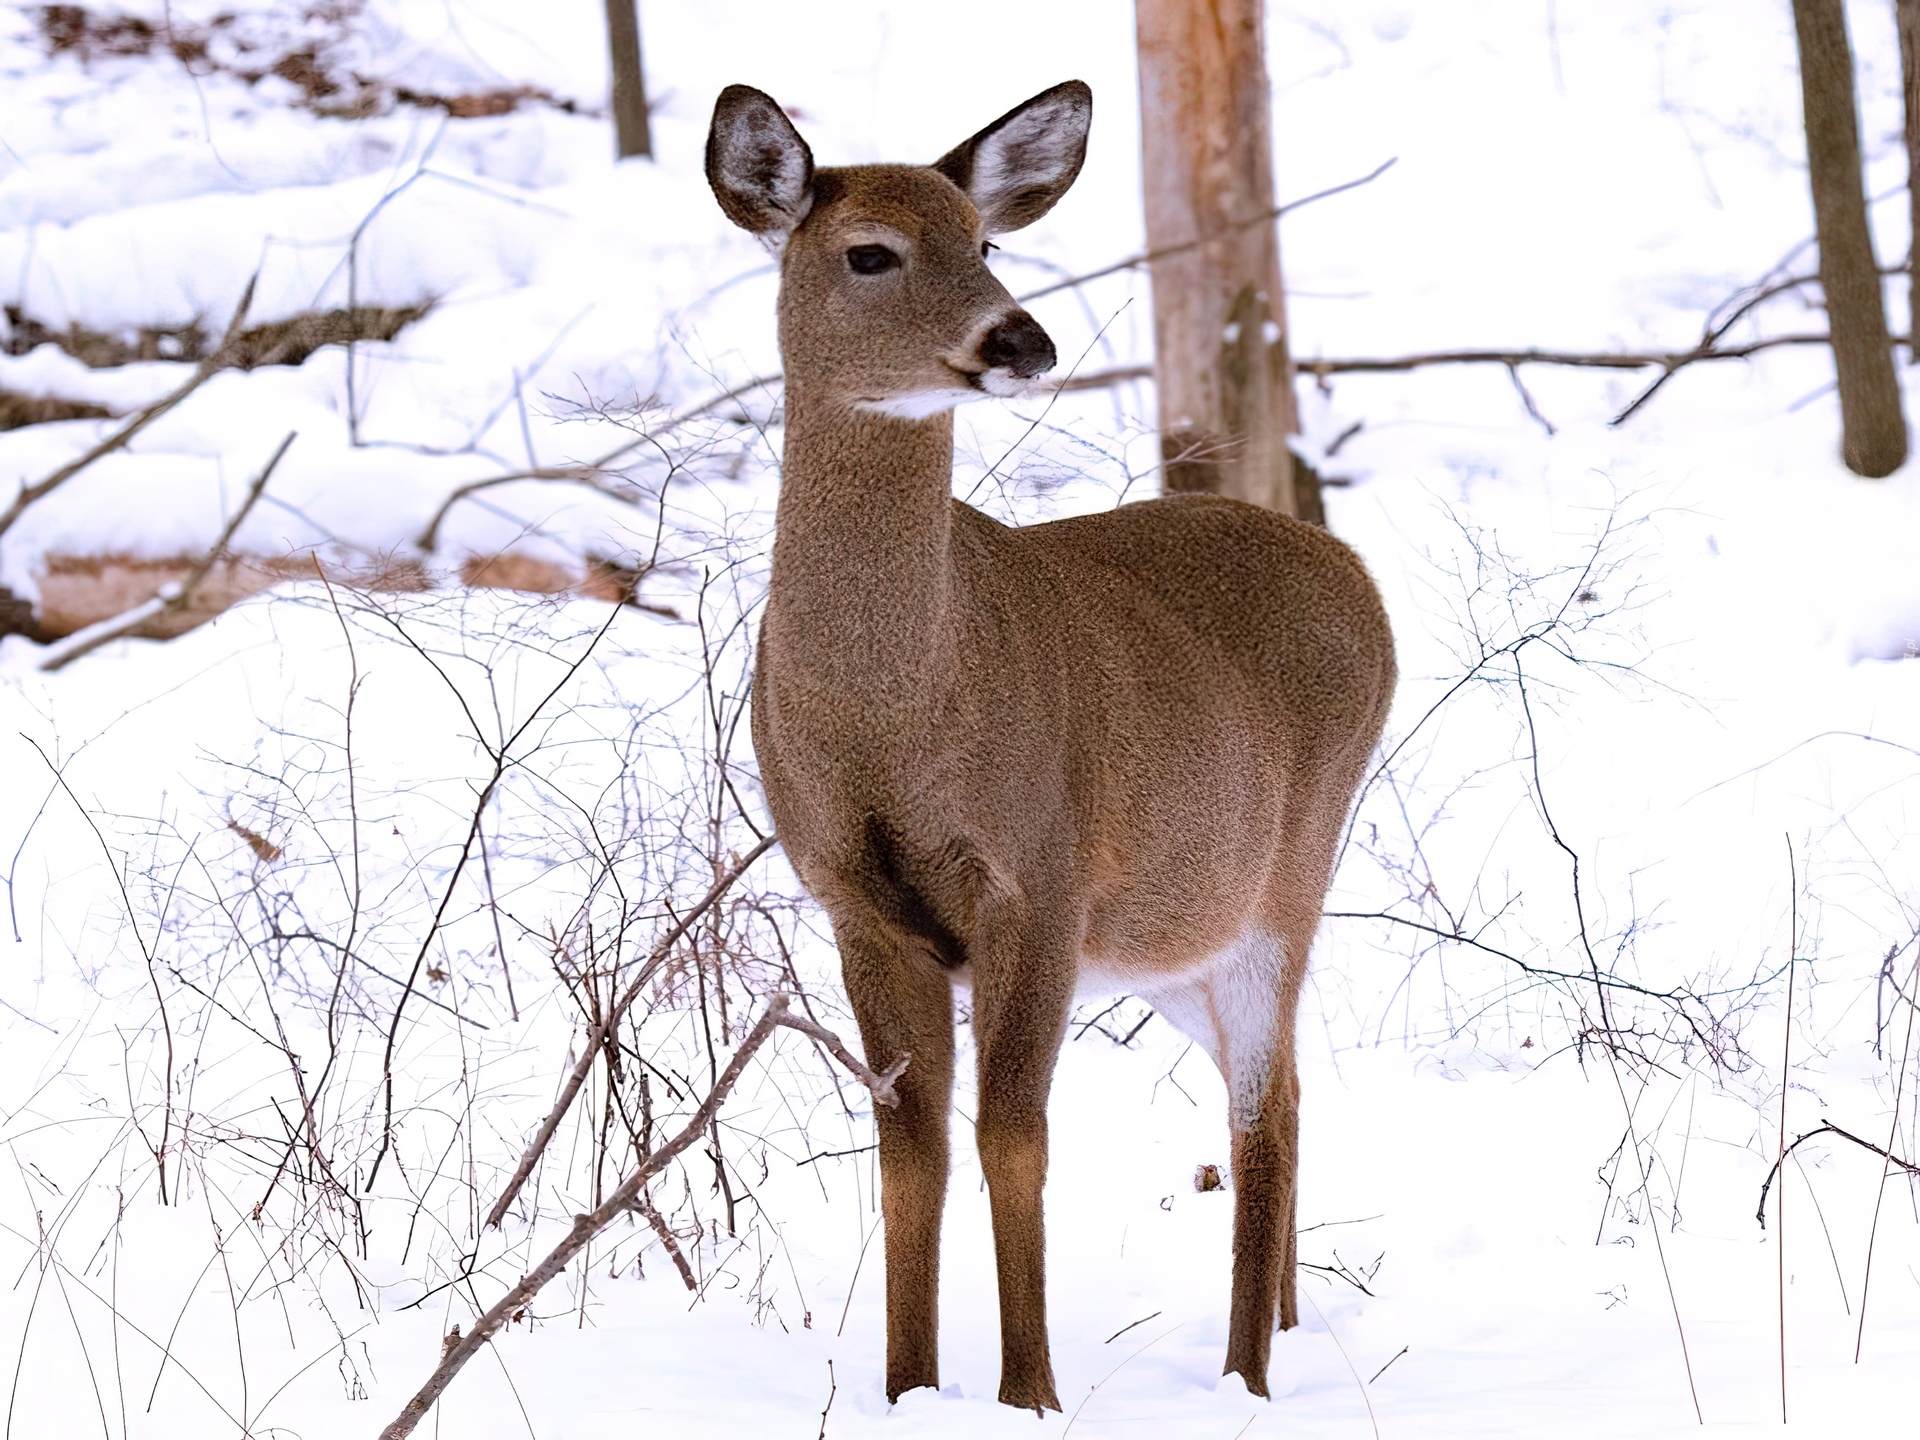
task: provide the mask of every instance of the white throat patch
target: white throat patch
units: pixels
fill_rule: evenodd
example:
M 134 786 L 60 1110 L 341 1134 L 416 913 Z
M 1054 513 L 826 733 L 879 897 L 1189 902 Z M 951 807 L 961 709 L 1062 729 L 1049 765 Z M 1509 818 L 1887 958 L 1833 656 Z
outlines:
M 950 410 L 969 400 L 981 398 L 981 392 L 966 387 L 954 387 L 944 389 L 911 393 L 882 400 L 857 402 L 856 409 L 897 419 L 920 420 Z

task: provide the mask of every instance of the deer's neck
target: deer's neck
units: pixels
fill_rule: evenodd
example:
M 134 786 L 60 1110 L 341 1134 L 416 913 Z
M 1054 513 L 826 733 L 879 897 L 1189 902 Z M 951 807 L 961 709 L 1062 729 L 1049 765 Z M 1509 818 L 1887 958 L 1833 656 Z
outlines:
M 897 713 L 925 707 L 930 685 L 950 664 L 952 415 L 908 422 L 864 413 L 788 382 L 785 451 L 765 632 L 766 660 L 785 676 L 812 686 L 830 686 L 849 702 Z

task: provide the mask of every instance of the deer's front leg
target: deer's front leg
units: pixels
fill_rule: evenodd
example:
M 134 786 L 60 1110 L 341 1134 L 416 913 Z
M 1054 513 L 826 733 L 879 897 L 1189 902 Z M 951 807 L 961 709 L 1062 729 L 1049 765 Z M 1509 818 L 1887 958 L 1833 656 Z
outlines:
M 954 1036 L 952 984 L 941 965 L 917 945 L 859 907 L 837 906 L 833 922 L 846 986 L 858 1022 L 868 1063 L 880 1071 L 906 1052 L 912 1059 L 894 1085 L 897 1107 L 876 1107 L 887 1299 L 886 1392 L 890 1402 L 909 1389 L 938 1386 L 938 1281 L 940 1229 L 949 1168 L 948 1113 L 951 1102 Z
M 989 1194 L 996 1252 L 1003 1358 L 1000 1401 L 1032 1410 L 1059 1409 L 1047 1333 L 1042 1195 L 1048 1160 L 1047 1100 L 1073 993 L 1074 971 L 1071 953 L 1054 936 L 1010 930 L 980 937 L 970 949 L 979 1076 L 978 1145 Z

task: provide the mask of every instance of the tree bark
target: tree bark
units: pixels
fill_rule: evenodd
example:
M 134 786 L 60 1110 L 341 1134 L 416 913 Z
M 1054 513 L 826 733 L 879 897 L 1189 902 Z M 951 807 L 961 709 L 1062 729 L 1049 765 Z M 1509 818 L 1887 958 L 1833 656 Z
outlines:
M 652 158 L 649 112 L 642 61 L 636 0 L 605 0 L 612 71 L 612 100 L 619 157 L 642 156 Z
M 1868 228 L 1858 136 L 1854 73 L 1842 0 L 1794 0 L 1810 177 L 1820 261 L 1842 416 L 1842 459 L 1853 472 L 1873 479 L 1893 473 L 1907 458 L 1907 436 L 1886 321 L 1882 286 Z
M 1910 306 L 1908 359 L 1910 364 L 1920 363 L 1920 0 L 1896 0 L 1896 15 L 1902 63 L 1905 136 L 1909 167 L 1910 244 L 1909 267 L 1909 302 Z
M 1293 514 L 1298 513 L 1295 466 L 1286 442 L 1296 423 L 1277 235 L 1270 156 L 1270 100 L 1263 46 L 1264 0 L 1136 0 L 1146 232 L 1149 252 L 1204 242 L 1150 263 L 1164 485 L 1169 492 L 1206 490 Z

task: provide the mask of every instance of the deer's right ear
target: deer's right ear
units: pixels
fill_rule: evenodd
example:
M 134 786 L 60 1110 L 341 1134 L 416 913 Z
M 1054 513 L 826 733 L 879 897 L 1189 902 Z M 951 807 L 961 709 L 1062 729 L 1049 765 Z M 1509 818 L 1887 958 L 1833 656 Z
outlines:
M 809 148 L 778 104 L 762 91 L 743 85 L 731 85 L 721 92 L 716 103 L 705 155 L 706 175 L 722 210 L 732 222 L 761 237 L 776 250 L 805 218 L 812 203 L 813 159 Z

